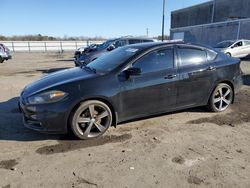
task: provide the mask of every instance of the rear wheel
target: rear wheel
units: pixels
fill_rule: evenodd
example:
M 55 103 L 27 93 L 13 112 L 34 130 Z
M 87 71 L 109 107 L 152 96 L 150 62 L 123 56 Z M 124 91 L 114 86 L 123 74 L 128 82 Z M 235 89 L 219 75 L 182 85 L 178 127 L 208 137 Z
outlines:
M 234 92 L 233 94 L 233 89 L 228 84 L 222 83 L 215 88 L 215 89 L 210 98 L 209 103 L 209 107 L 211 111 L 216 112 L 222 112 L 226 110 L 231 104 L 233 100 Z
M 73 114 L 71 120 L 71 127 L 72 131 L 76 137 L 77 136 L 80 139 L 85 139 L 83 140 L 94 138 L 96 138 L 102 135 L 107 131 L 110 126 L 112 122 L 112 113 L 109 107 L 104 103 L 100 101 L 95 100 L 91 100 L 82 103 Z

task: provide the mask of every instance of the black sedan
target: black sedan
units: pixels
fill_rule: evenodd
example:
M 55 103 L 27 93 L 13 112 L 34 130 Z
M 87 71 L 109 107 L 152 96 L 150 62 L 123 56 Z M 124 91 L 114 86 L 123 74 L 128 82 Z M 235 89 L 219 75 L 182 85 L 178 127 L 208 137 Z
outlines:
M 221 112 L 226 110 L 234 100 L 235 93 L 238 91 L 242 83 L 242 78 L 239 59 L 232 58 L 214 50 L 203 46 L 181 43 L 144 43 L 119 48 L 101 57 L 85 66 L 70 69 L 54 73 L 28 86 L 22 91 L 19 103 L 24 119 L 24 125 L 29 128 L 42 132 L 57 133 L 66 133 L 71 130 L 78 138 L 83 139 L 95 138 L 102 135 L 111 125 L 115 126 L 121 122 L 188 108 L 200 106 L 208 106 L 211 111 L 216 112 Z

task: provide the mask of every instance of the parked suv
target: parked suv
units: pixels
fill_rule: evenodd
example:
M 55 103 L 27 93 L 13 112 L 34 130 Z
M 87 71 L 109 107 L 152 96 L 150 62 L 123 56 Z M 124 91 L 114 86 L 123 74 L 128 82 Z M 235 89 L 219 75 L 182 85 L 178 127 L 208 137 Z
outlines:
M 92 44 L 87 47 L 81 47 L 76 50 L 74 56 L 75 59 L 78 59 L 83 52 L 91 51 L 91 50 L 96 48 L 98 45 L 99 44 Z
M 5 45 L 1 44 L 0 45 L 0 63 L 3 63 L 5 59 L 6 60 L 11 59 L 12 58 L 10 52 L 10 51 Z
M 228 41 L 224 41 L 219 43 L 214 47 L 218 50 L 230 56 L 239 58 L 243 58 L 249 55 L 250 53 L 250 40 L 230 40 Z
M 103 43 L 100 45 L 96 45 L 83 51 L 79 57 L 76 57 L 75 61 L 75 65 L 78 66 L 80 66 L 84 64 L 87 64 L 105 54 L 119 47 L 128 45 L 132 44 L 150 42 L 155 42 L 155 40 L 154 39 L 144 38 L 126 37 L 122 37 L 120 38 L 119 38 L 108 40 Z

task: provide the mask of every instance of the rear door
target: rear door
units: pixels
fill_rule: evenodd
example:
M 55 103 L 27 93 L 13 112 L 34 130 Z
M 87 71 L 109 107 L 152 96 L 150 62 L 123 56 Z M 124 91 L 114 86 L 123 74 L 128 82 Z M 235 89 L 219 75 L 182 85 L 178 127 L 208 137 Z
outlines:
M 243 49 L 244 57 L 249 55 L 250 53 L 250 41 L 246 40 L 244 40 L 243 43 Z
M 178 55 L 178 65 L 179 81 L 177 85 L 177 105 L 179 108 L 186 107 L 190 107 L 205 104 L 208 96 L 210 94 L 216 80 L 217 80 L 217 76 L 216 65 L 214 61 L 208 61 L 208 52 L 204 49 L 199 48 L 190 46 L 181 45 L 177 47 Z

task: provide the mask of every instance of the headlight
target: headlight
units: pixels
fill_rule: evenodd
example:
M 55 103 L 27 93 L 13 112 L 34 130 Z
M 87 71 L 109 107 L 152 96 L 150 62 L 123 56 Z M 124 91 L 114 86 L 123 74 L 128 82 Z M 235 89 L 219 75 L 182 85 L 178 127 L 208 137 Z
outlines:
M 51 91 L 43 93 L 33 96 L 29 97 L 28 99 L 28 103 L 31 104 L 39 104 L 52 103 L 57 102 L 65 98 L 68 94 L 64 92 L 60 91 Z

